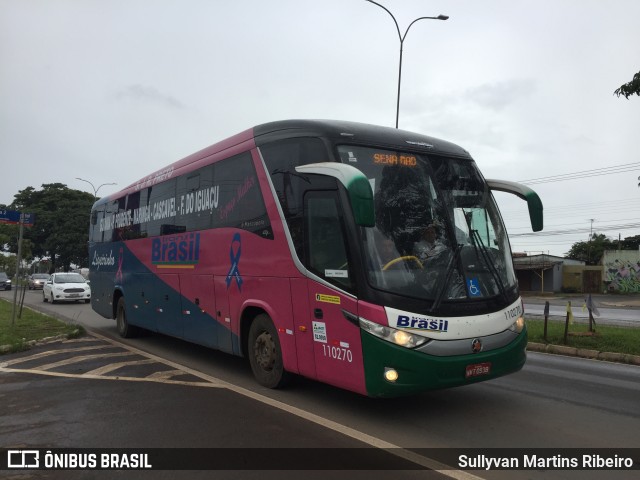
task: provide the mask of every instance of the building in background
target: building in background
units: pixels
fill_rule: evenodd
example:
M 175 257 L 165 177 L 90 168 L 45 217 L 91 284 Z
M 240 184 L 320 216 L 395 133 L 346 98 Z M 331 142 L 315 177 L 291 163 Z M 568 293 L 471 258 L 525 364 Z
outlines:
M 613 250 L 605 251 L 602 258 L 603 280 L 607 291 L 621 293 L 640 293 L 640 249 L 636 250 Z
M 520 290 L 525 292 L 546 293 L 601 293 L 605 292 L 616 293 L 640 293 L 640 249 L 638 250 L 612 250 L 604 252 L 600 265 L 590 266 L 581 261 L 544 254 L 528 255 L 524 253 L 514 253 L 513 260 Z
M 542 293 L 552 293 L 564 291 L 564 283 L 563 272 L 566 267 L 571 266 L 584 267 L 586 262 L 545 254 L 530 255 L 515 253 L 513 259 L 520 290 L 524 291 Z

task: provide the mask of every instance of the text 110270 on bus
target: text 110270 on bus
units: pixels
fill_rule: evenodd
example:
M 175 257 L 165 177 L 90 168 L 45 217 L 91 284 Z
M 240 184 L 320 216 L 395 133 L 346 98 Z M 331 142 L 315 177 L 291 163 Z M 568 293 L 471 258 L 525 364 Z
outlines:
M 290 120 L 259 125 L 174 163 L 95 203 L 91 214 L 90 240 L 92 307 L 103 316 L 116 319 L 119 333 L 128 338 L 144 328 L 248 358 L 258 383 L 268 387 L 281 387 L 294 373 L 370 396 L 395 396 L 487 380 L 519 370 L 525 363 L 527 334 L 507 235 L 491 190 L 511 192 L 528 201 L 533 230 L 542 229 L 542 204 L 534 191 L 516 183 L 484 179 L 468 152 L 452 143 L 405 131 L 350 122 Z

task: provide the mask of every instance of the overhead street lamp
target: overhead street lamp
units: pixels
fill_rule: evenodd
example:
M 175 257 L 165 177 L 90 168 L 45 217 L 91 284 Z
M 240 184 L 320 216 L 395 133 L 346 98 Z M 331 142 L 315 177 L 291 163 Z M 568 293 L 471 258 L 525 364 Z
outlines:
M 97 200 L 97 194 L 100 188 L 107 185 L 117 185 L 117 183 L 104 183 L 100 185 L 96 188 L 93 184 L 93 183 L 87 180 L 77 177 L 76 178 L 76 179 L 89 183 L 94 191 L 94 201 Z
M 401 80 L 402 69 L 403 49 L 403 44 L 409 30 L 413 24 L 421 20 L 427 19 L 440 20 L 447 20 L 449 17 L 445 15 L 439 15 L 436 17 L 430 17 L 428 16 L 420 17 L 412 21 L 402 35 L 397 21 L 393 14 L 384 6 L 372 0 L 366 0 L 368 2 L 378 6 L 386 11 L 392 18 L 395 24 L 400 42 L 399 66 L 397 99 L 396 120 L 395 128 L 398 129 L 399 108 L 400 102 Z

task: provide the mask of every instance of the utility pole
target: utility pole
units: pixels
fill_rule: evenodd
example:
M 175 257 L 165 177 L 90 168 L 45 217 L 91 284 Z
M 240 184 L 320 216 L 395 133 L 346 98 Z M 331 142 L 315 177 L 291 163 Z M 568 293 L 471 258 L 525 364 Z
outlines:
M 592 242 L 593 232 L 593 222 L 596 220 L 592 218 L 593 219 L 589 219 L 591 223 L 590 234 L 589 238 L 588 253 L 588 263 L 590 264 L 591 243 Z

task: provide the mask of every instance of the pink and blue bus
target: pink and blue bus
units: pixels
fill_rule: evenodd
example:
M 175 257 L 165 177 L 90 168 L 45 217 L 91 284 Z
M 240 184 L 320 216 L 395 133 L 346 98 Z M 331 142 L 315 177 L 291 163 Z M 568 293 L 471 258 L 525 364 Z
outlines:
M 287 120 L 260 125 L 215 144 L 142 178 L 114 195 L 98 200 L 92 208 L 90 235 L 92 308 L 104 317 L 115 319 L 120 336 L 129 338 L 147 329 L 247 358 L 258 383 L 276 389 L 296 374 L 372 397 L 391 397 L 488 380 L 520 370 L 526 359 L 527 332 L 508 237 L 491 190 L 510 192 L 527 201 L 533 231 L 542 229 L 542 203 L 534 191 L 517 183 L 485 179 L 467 151 L 449 142 L 403 130 L 342 121 Z

